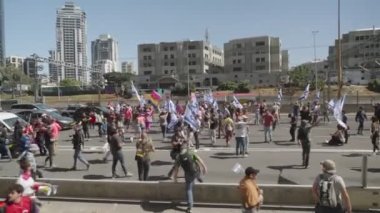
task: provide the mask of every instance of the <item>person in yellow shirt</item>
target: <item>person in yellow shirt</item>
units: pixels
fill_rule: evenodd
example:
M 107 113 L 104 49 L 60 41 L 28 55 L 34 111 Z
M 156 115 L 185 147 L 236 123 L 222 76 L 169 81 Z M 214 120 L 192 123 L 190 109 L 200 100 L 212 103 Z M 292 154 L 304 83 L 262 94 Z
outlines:
M 234 123 L 229 114 L 228 116 L 227 114 L 226 118 L 225 118 L 223 123 L 224 123 L 225 130 L 226 146 L 229 146 L 231 138 L 232 138 L 234 127 Z
M 259 172 L 260 171 L 251 167 L 247 167 L 245 171 L 245 177 L 240 181 L 239 188 L 241 196 L 242 201 L 243 213 L 255 213 L 259 212 L 260 206 L 263 200 L 263 192 L 258 186 L 256 181 L 256 177 Z

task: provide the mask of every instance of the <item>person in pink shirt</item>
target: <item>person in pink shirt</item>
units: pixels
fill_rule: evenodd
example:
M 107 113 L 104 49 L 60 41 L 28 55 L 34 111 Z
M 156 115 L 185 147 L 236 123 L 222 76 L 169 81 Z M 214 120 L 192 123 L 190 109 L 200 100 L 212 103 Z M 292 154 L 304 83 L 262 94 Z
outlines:
M 46 142 L 46 145 L 48 149 L 48 155 L 46 159 L 45 160 L 45 167 L 47 163 L 49 160 L 50 162 L 50 166 L 51 168 L 55 166 L 53 161 L 53 157 L 56 153 L 55 151 L 58 139 L 59 139 L 59 133 L 61 129 L 61 127 L 55 120 L 50 118 L 51 119 L 47 119 L 50 121 L 50 125 L 48 127 L 48 137 L 45 138 Z
M 265 142 L 267 142 L 269 142 L 267 143 L 272 142 L 272 127 L 274 120 L 274 118 L 272 114 L 267 110 L 265 110 L 263 116 L 263 124 L 264 128 Z M 267 140 L 267 136 L 269 135 L 269 141 Z
M 132 114 L 132 109 L 129 105 L 126 110 L 124 112 L 124 123 L 126 130 L 128 130 L 131 122 L 133 113 Z
M 153 111 L 150 106 L 148 107 L 147 108 L 145 112 L 145 121 L 146 131 L 149 131 L 151 127 L 151 125 L 153 121 Z

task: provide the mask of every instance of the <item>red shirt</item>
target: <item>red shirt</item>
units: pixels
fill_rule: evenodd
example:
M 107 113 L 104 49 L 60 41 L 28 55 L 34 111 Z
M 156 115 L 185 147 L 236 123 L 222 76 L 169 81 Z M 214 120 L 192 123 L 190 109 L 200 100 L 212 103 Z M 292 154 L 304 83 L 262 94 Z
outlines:
M 267 113 L 264 115 L 264 122 L 263 122 L 265 127 L 269 127 L 273 124 L 274 118 L 272 115 L 273 114 Z
M 8 203 L 6 207 L 6 213 L 32 213 L 32 201 L 30 197 L 23 196 L 22 198 L 21 196 L 21 201 L 18 203 Z

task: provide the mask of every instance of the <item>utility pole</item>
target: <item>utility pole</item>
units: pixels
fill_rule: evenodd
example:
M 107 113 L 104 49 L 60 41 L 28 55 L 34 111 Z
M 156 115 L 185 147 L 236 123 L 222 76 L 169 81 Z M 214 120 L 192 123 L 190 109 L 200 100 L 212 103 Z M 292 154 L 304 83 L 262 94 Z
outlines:
M 336 58 L 338 79 L 338 89 L 337 98 L 339 99 L 341 96 L 342 89 L 343 85 L 343 81 L 342 64 L 341 46 L 340 29 L 340 0 L 338 0 L 338 38 L 336 52 Z
M 317 63 L 316 48 L 316 34 L 320 31 L 312 31 L 313 36 L 313 40 L 314 54 L 314 63 L 315 79 L 315 89 L 317 92 L 318 88 L 318 76 Z

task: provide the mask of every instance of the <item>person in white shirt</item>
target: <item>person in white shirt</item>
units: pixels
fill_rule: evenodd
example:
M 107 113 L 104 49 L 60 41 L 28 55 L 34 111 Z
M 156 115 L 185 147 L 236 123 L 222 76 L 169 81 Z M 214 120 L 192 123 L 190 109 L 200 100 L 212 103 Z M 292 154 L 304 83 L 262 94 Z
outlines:
M 244 122 L 241 117 L 235 124 L 235 128 L 234 126 L 235 131 L 236 147 L 236 156 L 242 155 L 243 157 L 247 157 L 247 154 L 245 154 L 246 150 L 246 143 L 245 143 L 247 135 L 247 122 Z

